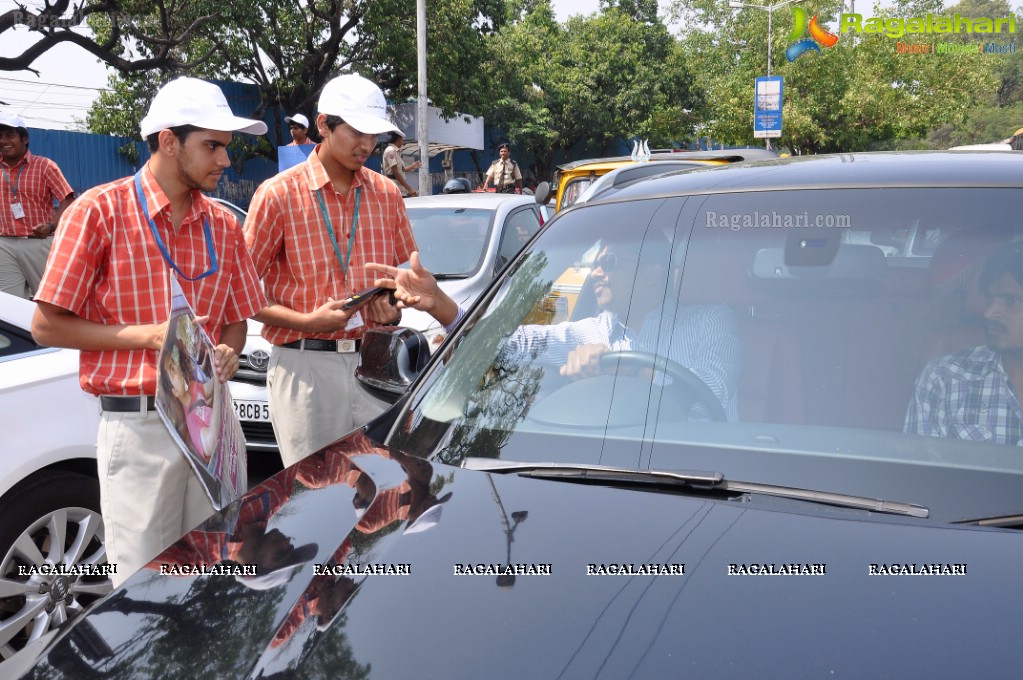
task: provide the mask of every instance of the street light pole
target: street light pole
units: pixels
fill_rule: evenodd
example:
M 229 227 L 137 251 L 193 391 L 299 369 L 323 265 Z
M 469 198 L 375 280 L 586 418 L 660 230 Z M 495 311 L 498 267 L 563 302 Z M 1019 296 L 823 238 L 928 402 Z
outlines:
M 425 0 L 417 0 L 417 83 L 418 87 L 417 110 L 417 135 L 421 164 L 418 175 L 418 195 L 425 196 L 432 194 L 432 188 L 430 180 L 430 165 L 428 131 L 428 110 L 426 52 L 426 35 L 427 29 Z
M 762 10 L 768 13 L 767 65 L 767 75 L 769 78 L 772 74 L 772 41 L 773 19 L 773 11 L 780 8 L 801 0 L 788 0 L 770 5 L 759 5 L 750 3 L 742 2 L 738 0 L 730 0 L 729 7 L 735 9 L 746 8 L 750 8 Z M 770 138 L 765 136 L 766 150 L 772 150 Z

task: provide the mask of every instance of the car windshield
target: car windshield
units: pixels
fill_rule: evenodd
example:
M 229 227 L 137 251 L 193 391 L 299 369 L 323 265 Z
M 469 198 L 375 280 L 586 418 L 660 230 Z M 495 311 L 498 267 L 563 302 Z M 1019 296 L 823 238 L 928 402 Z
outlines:
M 409 208 L 408 212 L 423 265 L 434 273 L 449 276 L 468 276 L 475 273 L 483 262 L 495 213 L 491 210 L 456 207 L 443 208 Z
M 591 204 L 563 215 L 515 263 L 468 318 L 446 354 L 416 390 L 390 441 L 403 449 L 458 465 L 468 456 L 665 469 L 712 470 L 733 478 L 903 500 L 965 499 L 951 514 L 959 518 L 993 512 L 965 501 L 988 482 L 1007 492 L 997 512 L 1023 511 L 1023 457 L 1015 446 L 1023 435 L 1017 418 L 1004 427 L 991 409 L 1020 409 L 1011 393 L 1000 406 L 961 398 L 962 424 L 945 423 L 934 411 L 934 395 L 951 369 L 934 360 L 960 350 L 959 363 L 973 368 L 989 359 L 984 316 L 988 300 L 977 301 L 976 278 L 989 256 L 1023 234 L 1019 189 L 911 189 L 780 191 L 717 194 Z M 607 346 L 597 365 L 585 363 L 589 345 Z

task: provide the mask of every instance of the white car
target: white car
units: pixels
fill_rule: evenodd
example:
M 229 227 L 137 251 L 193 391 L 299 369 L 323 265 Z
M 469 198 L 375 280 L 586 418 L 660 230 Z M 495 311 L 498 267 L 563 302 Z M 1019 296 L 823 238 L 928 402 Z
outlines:
M 441 288 L 464 307 L 468 307 L 500 270 L 540 228 L 544 221 L 538 200 L 546 201 L 546 195 L 534 196 L 478 192 L 409 198 L 405 201 L 423 264 L 439 280 Z M 260 335 L 261 324 L 250 320 L 248 337 L 238 372 L 231 383 L 231 393 L 250 451 L 277 451 L 270 419 L 265 385 L 270 346 Z M 423 331 L 434 350 L 444 341 L 445 333 L 439 323 L 429 315 L 415 310 L 405 310 L 401 325 Z
M 43 347 L 34 342 L 29 329 L 35 303 L 0 292 L 0 413 L 3 419 L 0 440 L 4 461 L 0 475 L 0 612 L 0 662 L 11 657 L 29 643 L 81 612 L 91 603 L 113 589 L 108 576 L 74 575 L 75 569 L 106 565 L 103 524 L 100 513 L 95 447 L 99 418 L 97 401 L 81 390 L 78 378 L 78 351 Z

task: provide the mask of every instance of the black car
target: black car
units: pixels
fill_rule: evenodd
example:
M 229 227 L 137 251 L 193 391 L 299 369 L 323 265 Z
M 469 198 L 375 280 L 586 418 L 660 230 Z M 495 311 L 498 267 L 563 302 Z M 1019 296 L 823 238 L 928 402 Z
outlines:
M 956 381 L 950 368 L 992 353 L 1013 370 L 1023 297 L 984 277 L 1023 237 L 1023 157 L 1009 153 L 906 153 L 800 158 L 685 173 L 643 181 L 559 215 L 536 236 L 471 309 L 427 364 L 424 339 L 412 330 L 373 331 L 363 345 L 362 384 L 398 399 L 382 417 L 275 476 L 189 534 L 79 619 L 43 651 L 29 678 L 749 678 L 1009 677 L 1019 674 L 1023 603 L 1017 576 L 1023 555 L 1023 468 L 1018 402 L 1005 382 L 972 399 L 964 382 L 958 407 L 948 407 L 935 380 Z M 582 274 L 586 284 L 566 304 L 550 304 L 561 280 Z

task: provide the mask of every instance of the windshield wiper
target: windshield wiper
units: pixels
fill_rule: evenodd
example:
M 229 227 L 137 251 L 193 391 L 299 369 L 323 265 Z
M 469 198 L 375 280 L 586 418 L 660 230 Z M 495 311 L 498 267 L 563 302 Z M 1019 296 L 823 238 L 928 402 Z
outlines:
M 458 280 L 470 278 L 468 274 L 455 274 L 441 273 L 439 274 L 433 274 L 433 276 L 437 281 L 444 280 Z
M 580 481 L 638 483 L 673 486 L 746 494 L 754 493 L 865 510 L 874 512 L 924 518 L 929 517 L 929 509 L 917 504 L 777 485 L 727 480 L 721 472 L 709 471 L 638 469 L 576 463 L 532 463 L 472 457 L 464 459 L 462 467 L 467 469 L 501 473 L 512 473 L 535 478 Z
M 462 467 L 467 469 L 503 473 L 518 473 L 522 476 L 546 478 L 560 478 L 576 480 L 611 481 L 618 481 L 673 484 L 684 486 L 716 487 L 724 481 L 724 475 L 719 472 L 676 470 L 643 470 L 600 465 L 565 463 L 532 463 L 472 457 L 467 457 L 464 461 Z

